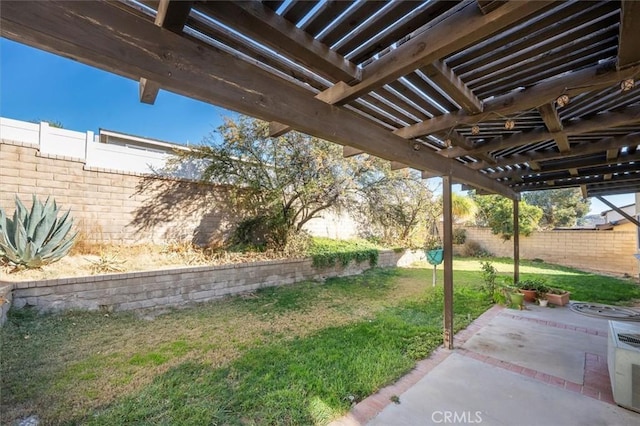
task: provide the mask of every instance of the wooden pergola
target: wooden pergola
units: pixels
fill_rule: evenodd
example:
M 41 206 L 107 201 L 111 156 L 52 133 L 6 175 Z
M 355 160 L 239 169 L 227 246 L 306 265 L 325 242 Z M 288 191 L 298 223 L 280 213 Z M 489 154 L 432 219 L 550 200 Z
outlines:
M 476 0 L 452 1 L 221 1 L 127 0 L 108 2 L 5 1 L 0 2 L 0 28 L 1 36 L 140 81 L 140 100 L 152 104 L 160 88 L 269 121 L 273 136 L 293 129 L 343 145 L 345 156 L 366 152 L 391 161 L 394 168 L 410 167 L 422 171 L 424 177 L 442 176 L 444 185 L 445 295 L 445 346 L 453 347 L 453 279 L 451 249 L 451 183 L 458 182 L 481 191 L 513 198 L 516 215 L 520 192 L 580 186 L 585 197 L 640 192 L 640 90 L 635 82 L 640 71 L 640 1 L 508 1 Z M 515 232 L 514 251 L 516 279 L 518 272 L 518 240 Z

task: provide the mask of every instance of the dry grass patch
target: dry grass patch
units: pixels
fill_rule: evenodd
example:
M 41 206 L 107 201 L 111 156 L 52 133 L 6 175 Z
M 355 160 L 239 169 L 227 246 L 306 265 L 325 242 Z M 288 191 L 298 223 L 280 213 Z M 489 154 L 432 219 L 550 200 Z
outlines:
M 189 243 L 175 243 L 164 245 L 145 244 L 130 246 L 124 246 L 112 244 L 97 244 L 89 245 L 85 243 L 82 248 L 54 263 L 35 269 L 16 268 L 8 264 L 0 265 L 0 280 L 11 281 L 22 281 L 51 279 L 111 273 L 145 271 L 166 269 L 189 266 L 219 265 L 284 258 L 283 254 L 272 252 L 254 252 L 238 253 L 197 247 Z

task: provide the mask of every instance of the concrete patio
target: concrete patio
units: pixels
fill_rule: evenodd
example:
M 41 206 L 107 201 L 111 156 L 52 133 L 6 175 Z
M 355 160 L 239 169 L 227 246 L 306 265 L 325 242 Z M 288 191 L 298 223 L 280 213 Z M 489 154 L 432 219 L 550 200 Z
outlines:
M 608 320 L 579 315 L 566 308 L 541 308 L 536 305 L 527 305 L 527 309 L 522 311 L 493 307 L 467 328 L 456 335 L 454 351 L 450 351 L 440 348 L 429 358 L 420 362 L 414 370 L 394 384 L 383 389 L 356 405 L 347 416 L 334 423 L 334 425 L 417 425 L 440 424 L 527 425 L 640 425 L 640 414 L 617 406 L 613 400 L 606 361 Z

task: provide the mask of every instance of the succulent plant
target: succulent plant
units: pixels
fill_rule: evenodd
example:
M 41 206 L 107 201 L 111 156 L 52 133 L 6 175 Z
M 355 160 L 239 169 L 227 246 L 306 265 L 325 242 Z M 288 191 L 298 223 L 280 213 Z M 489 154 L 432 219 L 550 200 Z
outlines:
M 77 233 L 69 236 L 73 222 L 69 210 L 58 219 L 59 208 L 53 199 L 48 198 L 43 205 L 34 194 L 32 209 L 28 210 L 16 195 L 16 207 L 12 219 L 7 218 L 5 211 L 0 207 L 0 257 L 16 265 L 23 265 L 29 268 L 37 268 L 43 265 L 57 261 L 66 255 L 72 247 Z

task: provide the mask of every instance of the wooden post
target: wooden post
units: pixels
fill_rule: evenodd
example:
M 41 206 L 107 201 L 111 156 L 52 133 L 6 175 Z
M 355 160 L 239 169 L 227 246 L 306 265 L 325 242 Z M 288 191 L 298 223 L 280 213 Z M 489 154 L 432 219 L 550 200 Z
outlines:
M 514 250 L 513 254 L 514 262 L 514 284 L 519 282 L 519 200 L 514 198 L 513 203 L 513 210 L 514 214 L 513 221 L 513 234 Z
M 443 238 L 444 260 L 444 346 L 448 349 L 453 349 L 453 339 L 454 335 L 453 326 L 453 277 L 452 254 L 453 244 L 452 239 L 453 235 L 452 220 L 452 191 L 451 176 L 443 176 Z

